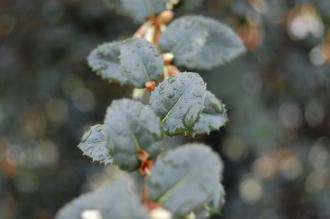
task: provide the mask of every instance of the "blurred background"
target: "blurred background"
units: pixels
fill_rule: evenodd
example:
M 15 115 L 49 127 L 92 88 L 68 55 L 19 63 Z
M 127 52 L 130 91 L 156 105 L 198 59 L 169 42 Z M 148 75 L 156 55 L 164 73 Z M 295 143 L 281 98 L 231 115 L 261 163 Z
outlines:
M 185 140 L 207 142 L 221 155 L 225 163 L 224 183 L 227 194 L 227 201 L 222 215 L 213 218 L 240 219 L 330 219 L 330 0 L 205 0 L 201 7 L 193 11 L 178 11 L 177 15 L 188 13 L 202 14 L 219 20 L 233 27 L 243 40 L 248 50 L 246 54 L 224 66 L 202 74 L 210 90 L 226 103 L 230 120 L 227 127 L 210 135 Z M 102 80 L 89 70 L 86 61 L 87 54 L 98 44 L 131 36 L 139 26 L 127 18 L 116 14 L 104 6 L 100 0 L 0 0 L 0 219 L 52 219 L 56 211 L 67 202 L 89 188 L 91 183 L 104 174 L 104 167 L 83 156 L 76 146 L 84 130 L 90 125 L 102 122 L 106 108 L 112 100 L 131 95 L 131 89 L 114 85 Z

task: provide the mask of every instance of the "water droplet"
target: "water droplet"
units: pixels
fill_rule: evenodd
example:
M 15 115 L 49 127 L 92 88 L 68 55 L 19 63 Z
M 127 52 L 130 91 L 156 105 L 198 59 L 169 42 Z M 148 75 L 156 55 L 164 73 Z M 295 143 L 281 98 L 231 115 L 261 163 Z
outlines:
M 167 97 L 171 99 L 174 97 L 174 94 L 172 93 L 167 96 Z

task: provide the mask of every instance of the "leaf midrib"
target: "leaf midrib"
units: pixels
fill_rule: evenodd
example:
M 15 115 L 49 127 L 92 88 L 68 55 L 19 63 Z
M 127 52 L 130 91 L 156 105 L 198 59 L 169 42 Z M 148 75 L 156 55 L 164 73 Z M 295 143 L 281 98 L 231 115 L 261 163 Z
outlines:
M 178 181 L 169 189 L 157 199 L 157 202 L 161 204 L 164 204 L 177 190 L 179 188 L 186 182 L 190 175 L 189 174 L 187 175 L 186 176 L 182 178 Z
M 172 110 L 173 112 L 176 106 L 180 101 L 184 95 L 185 90 L 184 90 L 178 99 L 170 108 L 170 109 L 162 120 L 161 122 L 163 123 L 166 122 L 166 121 L 172 112 Z

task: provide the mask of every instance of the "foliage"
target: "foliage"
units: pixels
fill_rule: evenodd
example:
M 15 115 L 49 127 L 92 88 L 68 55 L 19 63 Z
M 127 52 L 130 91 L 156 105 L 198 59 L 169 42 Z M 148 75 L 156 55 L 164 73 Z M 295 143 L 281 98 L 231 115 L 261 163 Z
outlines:
M 118 165 L 122 169 L 132 171 L 136 170 L 140 164 L 137 154 L 138 151 L 142 150 L 148 153 L 149 156 L 155 158 L 162 148 L 162 142 L 164 137 L 161 125 L 160 120 L 150 108 L 150 107 L 136 101 L 124 99 L 114 101 L 108 109 L 105 120 L 105 128 L 104 133 L 106 137 L 106 143 L 110 157 L 113 157 L 114 163 Z
M 151 80 L 158 80 L 161 78 L 163 69 L 163 63 L 157 50 L 148 41 L 141 39 L 130 39 L 123 42 L 119 42 L 104 44 L 100 46 L 92 52 L 88 58 L 89 64 L 93 70 L 103 78 L 112 81 L 125 85 L 129 85 L 137 87 L 144 87 L 145 83 Z
M 172 212 L 174 216 L 180 218 L 185 216 L 192 212 L 197 212 L 204 208 L 208 210 L 206 206 L 214 200 L 214 205 L 218 213 L 222 207 L 218 200 L 224 199 L 224 193 L 218 192 L 219 186 L 219 179 L 221 180 L 222 165 L 218 158 L 211 150 L 204 146 L 199 144 L 189 144 L 177 148 L 166 153 L 159 157 L 156 163 L 148 181 L 148 189 L 151 198 L 164 206 Z
M 106 141 L 104 137 L 103 131 L 104 127 L 103 125 L 95 125 L 89 128 L 89 130 L 85 132 L 84 136 L 82 138 L 81 143 L 77 146 L 83 151 L 84 155 L 85 155 L 93 159 L 93 161 L 97 161 L 106 165 L 108 164 L 112 164 L 113 160 L 108 154 L 109 154 L 108 150 L 106 146 Z
M 64 207 L 58 214 L 57 218 L 62 219 L 79 219 L 87 217 L 94 217 L 98 218 L 100 214 L 104 218 L 129 218 L 144 219 L 148 218 L 147 213 L 139 204 L 138 198 L 129 190 L 128 184 L 124 181 L 119 181 L 109 186 L 107 186 L 91 193 L 85 194 L 71 202 L 68 206 Z
M 221 215 L 211 218 L 255 218 L 298 219 L 302 217 L 320 219 L 330 218 L 329 160 L 330 130 L 329 56 L 323 54 L 329 43 L 328 37 L 329 25 L 329 0 L 260 0 L 256 1 L 236 0 L 204 0 L 202 4 L 188 13 L 208 16 L 233 28 L 239 34 L 247 48 L 247 53 L 232 62 L 208 71 L 200 71 L 208 89 L 225 103 L 230 121 L 225 127 L 206 135 L 166 137 L 164 144 L 165 151 L 189 141 L 205 142 L 223 157 L 225 169 L 222 183 L 226 190 L 226 203 Z M 101 165 L 84 156 L 76 145 L 84 130 L 88 130 L 90 125 L 103 123 L 106 109 L 111 101 L 131 94 L 131 88 L 122 87 L 115 84 L 109 85 L 107 80 L 102 80 L 92 73 L 85 60 L 91 50 L 98 44 L 109 41 L 122 42 L 132 34 L 139 24 L 108 9 L 102 2 L 93 0 L 77 1 L 37 0 L 32 4 L 25 0 L 3 0 L 0 5 L 0 91 L 0 214 L 0 219 L 53 218 L 56 211 L 69 200 L 96 187 L 102 179 L 112 180 L 117 171 L 112 165 Z M 174 7 L 177 17 L 187 13 L 185 5 L 203 1 L 184 0 Z M 203 209 L 195 216 L 208 214 Z M 196 71 L 182 66 L 181 70 Z M 306 36 L 299 39 L 292 36 Z M 142 90 L 137 88 L 136 95 Z M 148 99 L 142 99 L 146 105 Z
M 214 20 L 200 16 L 188 16 L 177 19 L 166 28 L 166 24 L 173 18 L 173 11 L 165 10 L 166 4 L 165 0 L 150 1 L 139 1 L 119 0 L 105 2 L 119 12 L 132 17 L 137 21 L 147 20 L 138 31 L 133 38 L 101 45 L 91 52 L 88 58 L 88 63 L 92 70 L 108 81 L 140 88 L 152 93 L 145 101 L 147 105 L 137 100 L 122 99 L 113 101 L 106 113 L 104 124 L 92 126 L 84 135 L 82 141 L 78 146 L 84 154 L 101 163 L 114 165 L 125 171 L 138 171 L 146 182 L 143 186 L 142 202 L 140 206 L 135 200 L 130 200 L 129 194 L 117 183 L 110 185 L 108 189 L 94 192 L 83 196 L 65 207 L 58 215 L 57 219 L 75 218 L 84 217 L 84 212 L 92 210 L 102 218 L 146 218 L 145 208 L 153 219 L 160 219 L 151 213 L 156 209 L 163 208 L 175 218 L 184 218 L 192 214 L 204 219 L 214 213 L 219 213 L 224 203 L 224 190 L 221 184 L 222 176 L 222 162 L 213 151 L 203 144 L 190 144 L 170 150 L 163 146 L 164 138 L 176 135 L 192 135 L 209 133 L 222 127 L 227 120 L 225 105 L 206 89 L 206 84 L 196 72 L 180 72 L 175 65 L 192 69 L 209 69 L 231 60 L 244 51 L 244 47 L 238 36 L 228 27 L 221 24 Z M 132 212 L 123 211 L 128 208 Z M 119 201 L 116 196 L 122 196 Z
M 174 62 L 176 65 L 185 67 L 191 69 L 196 69 L 207 70 L 213 68 L 233 59 L 244 52 L 244 47 L 239 37 L 228 27 L 212 19 L 200 16 L 185 16 L 176 20 L 170 24 L 167 30 L 162 37 L 160 43 L 160 51 L 173 53 L 175 57 Z

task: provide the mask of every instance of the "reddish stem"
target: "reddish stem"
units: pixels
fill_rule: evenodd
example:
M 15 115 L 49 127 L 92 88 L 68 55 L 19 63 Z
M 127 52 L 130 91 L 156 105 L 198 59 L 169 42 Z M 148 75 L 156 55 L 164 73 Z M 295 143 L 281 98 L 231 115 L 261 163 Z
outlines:
M 144 177 L 143 188 L 141 200 L 143 205 L 149 210 L 156 208 L 161 206 L 150 199 L 147 186 L 148 178 L 151 172 L 154 163 L 149 154 L 146 150 L 142 149 L 137 152 L 137 156 L 141 163 L 139 169 L 140 174 Z M 166 24 L 172 20 L 174 15 L 172 11 L 164 11 L 157 17 L 152 17 L 146 22 L 142 25 L 134 35 L 136 37 L 140 37 L 142 38 L 146 36 L 146 33 L 151 26 L 153 26 L 155 30 L 152 39 L 152 43 L 157 47 L 159 46 L 161 34 L 162 34 L 162 29 Z M 145 84 L 147 91 L 152 92 L 158 84 L 154 81 L 149 81 Z M 171 67 L 169 72 L 173 77 L 178 71 L 175 66 Z M 168 64 L 172 61 L 169 62 Z
M 150 200 L 147 186 L 148 178 L 150 174 L 151 170 L 153 166 L 153 162 L 150 158 L 148 152 L 145 150 L 142 149 L 137 152 L 137 154 L 138 158 L 141 162 L 139 170 L 140 174 L 144 177 L 143 187 L 142 196 L 141 200 L 143 205 L 149 210 L 153 209 L 160 206 L 158 204 Z

